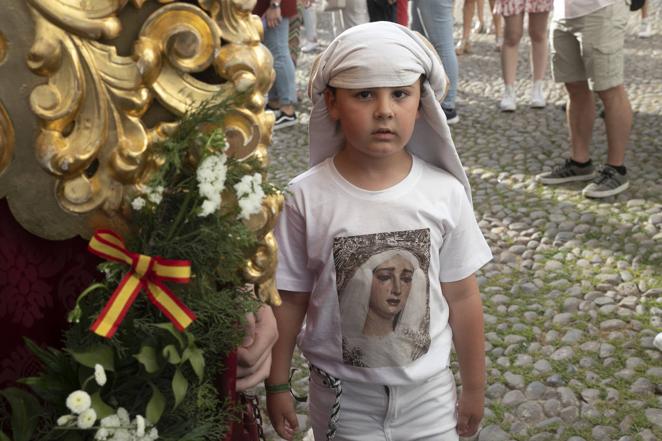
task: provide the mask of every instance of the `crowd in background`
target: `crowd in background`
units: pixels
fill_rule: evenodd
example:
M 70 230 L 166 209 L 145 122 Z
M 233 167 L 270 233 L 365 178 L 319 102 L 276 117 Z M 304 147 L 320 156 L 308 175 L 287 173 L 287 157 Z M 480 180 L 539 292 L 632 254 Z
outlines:
M 393 21 L 423 33 L 432 43 L 440 56 L 450 81 L 448 94 L 441 104 L 450 125 L 460 121 L 455 104 L 459 75 L 458 56 L 472 54 L 472 35 L 476 33 L 490 33 L 494 35 L 494 50 L 499 52 L 502 69 L 503 91 L 498 107 L 502 112 L 516 111 L 518 101 L 515 91 L 519 46 L 526 27 L 529 36 L 532 84 L 529 99 L 530 108 L 542 108 L 546 106 L 544 83 L 549 58 L 548 23 L 554 0 L 489 0 L 490 21 L 485 20 L 485 0 L 464 0 L 462 7 L 462 31 L 456 43 L 453 35 L 454 17 L 454 0 L 258 0 L 254 13 L 262 17 L 265 28 L 265 43 L 273 54 L 276 80 L 270 93 L 267 108 L 276 114 L 275 130 L 298 123 L 295 105 L 298 99 L 295 78 L 297 54 L 320 50 L 316 32 L 318 11 L 330 14 L 333 36 L 353 26 L 371 21 Z M 637 36 L 648 39 L 653 34 L 647 1 L 641 9 L 641 19 Z
M 557 0 L 488 0 L 492 18 L 489 27 L 484 18 L 485 0 L 464 0 L 462 7 L 462 33 L 456 45 L 454 39 L 454 0 L 318 0 L 321 4 L 314 4 L 315 0 L 258 0 L 253 12 L 263 18 L 264 42 L 274 56 L 275 81 L 268 98 L 267 109 L 275 112 L 275 130 L 290 126 L 298 122 L 295 106 L 298 100 L 295 73 L 298 51 L 311 52 L 319 49 L 316 33 L 316 15 L 320 10 L 330 12 L 334 36 L 351 27 L 370 21 L 393 21 L 422 33 L 434 47 L 442 62 L 449 81 L 448 93 L 440 104 L 449 125 L 461 121 L 455 105 L 460 74 L 457 57 L 472 54 L 471 36 L 475 32 L 494 32 L 496 50 L 500 52 L 503 88 L 498 107 L 502 112 L 515 112 L 519 102 L 515 86 L 520 42 L 527 28 L 530 44 L 531 76 L 528 106 L 532 108 L 546 107 L 545 78 L 551 61 L 554 82 L 563 83 L 568 94 L 566 112 L 568 124 L 570 155 L 561 166 L 538 176 L 538 181 L 547 186 L 574 181 L 592 181 L 582 192 L 587 197 L 601 198 L 616 195 L 629 187 L 624 160 L 632 122 L 632 111 L 623 78 L 625 28 L 632 10 L 641 15 L 638 37 L 647 38 L 653 34 L 649 15 L 649 0 L 592 0 L 580 2 Z M 608 147 L 608 159 L 600 169 L 595 168 L 590 158 L 590 148 L 596 97 L 602 101 Z M 477 10 L 477 24 L 473 24 Z

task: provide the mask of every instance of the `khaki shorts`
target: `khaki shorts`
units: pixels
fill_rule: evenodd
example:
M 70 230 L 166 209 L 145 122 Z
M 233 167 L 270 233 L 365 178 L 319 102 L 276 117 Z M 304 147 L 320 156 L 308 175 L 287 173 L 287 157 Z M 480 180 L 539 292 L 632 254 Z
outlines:
M 614 3 L 582 17 L 554 20 L 551 28 L 552 54 L 552 68 L 554 80 L 558 82 L 568 83 L 588 80 L 591 88 L 595 91 L 602 91 L 623 84 L 623 51 L 625 35 L 625 29 L 628 17 L 628 10 L 624 0 L 616 0 Z

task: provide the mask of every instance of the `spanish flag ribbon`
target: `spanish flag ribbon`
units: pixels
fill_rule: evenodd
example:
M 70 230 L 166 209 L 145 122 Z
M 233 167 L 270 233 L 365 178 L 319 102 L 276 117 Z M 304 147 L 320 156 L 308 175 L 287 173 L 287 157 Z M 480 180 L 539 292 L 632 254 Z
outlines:
M 133 253 L 127 250 L 123 241 L 117 234 L 109 230 L 97 230 L 88 244 L 88 251 L 108 260 L 125 263 L 131 266 L 131 270 L 124 277 L 104 307 L 96 321 L 91 325 L 91 330 L 101 336 L 108 338 L 112 337 L 141 290 L 145 289 L 151 302 L 163 312 L 181 332 L 195 320 L 195 314 L 184 305 L 161 281 L 169 281 L 179 283 L 188 283 L 191 275 L 190 262 L 185 260 L 172 260 Z

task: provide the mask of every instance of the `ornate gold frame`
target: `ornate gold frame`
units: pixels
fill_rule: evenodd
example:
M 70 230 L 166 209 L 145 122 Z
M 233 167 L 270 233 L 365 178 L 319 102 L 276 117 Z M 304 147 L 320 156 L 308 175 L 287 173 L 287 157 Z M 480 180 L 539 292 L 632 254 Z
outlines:
M 151 153 L 150 146 L 170 133 L 176 125 L 176 117 L 196 104 L 215 96 L 231 97 L 235 105 L 220 124 L 226 132 L 230 154 L 240 159 L 255 157 L 266 165 L 273 123 L 273 113 L 264 112 L 265 97 L 274 79 L 271 54 L 260 42 L 263 30 L 259 18 L 251 14 L 256 0 L 198 0 L 197 4 L 163 0 L 26 0 L 19 4 L 13 0 L 0 0 L 5 13 L 0 21 L 0 75 L 3 85 L 0 95 L 0 197 L 6 197 L 17 220 L 33 233 L 53 240 L 80 235 L 87 238 L 95 228 L 108 227 L 124 231 L 129 221 L 127 203 L 161 160 Z M 283 198 L 279 195 L 266 199 L 261 213 L 246 221 L 261 240 L 257 254 L 246 263 L 245 281 L 258 284 L 258 295 L 264 300 L 280 303 L 273 282 L 277 250 L 271 232 Z M 17 88 L 4 87 L 17 82 Z

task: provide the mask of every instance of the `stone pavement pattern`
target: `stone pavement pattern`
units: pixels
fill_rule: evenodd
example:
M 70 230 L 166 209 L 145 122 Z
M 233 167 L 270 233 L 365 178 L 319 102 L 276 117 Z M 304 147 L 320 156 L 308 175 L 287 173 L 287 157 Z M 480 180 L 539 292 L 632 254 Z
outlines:
M 626 42 L 626 84 L 635 114 L 630 146 L 626 160 L 631 188 L 623 194 L 602 201 L 582 198 L 580 184 L 544 187 L 535 182 L 534 175 L 557 164 L 567 152 L 567 130 L 560 106 L 565 100 L 565 91 L 549 79 L 545 82 L 548 104 L 543 110 L 528 109 L 528 41 L 524 38 L 520 54 L 517 89 L 519 109 L 513 114 L 499 113 L 496 106 L 501 93 L 499 53 L 493 51 L 493 36 L 476 35 L 473 54 L 460 57 L 459 113 L 462 120 L 451 131 L 472 184 L 476 216 L 496 258 L 479 272 L 486 324 L 488 385 L 485 417 L 478 441 L 613 440 L 662 440 L 662 353 L 651 344 L 655 333 L 662 331 L 662 73 L 662 26 L 656 21 L 657 34 L 645 41 L 629 35 Z M 307 113 L 311 103 L 306 97 L 298 106 L 302 123 L 274 133 L 270 154 L 272 180 L 281 185 L 307 168 Z M 593 158 L 597 164 L 606 159 L 604 124 L 598 118 L 594 129 Z M 307 362 L 298 356 L 294 387 L 299 393 L 307 392 Z M 297 74 L 300 89 L 304 91 L 313 54 L 301 54 Z M 324 45 L 331 40 L 328 14 L 319 14 L 318 32 Z M 277 438 L 263 409 L 267 440 Z M 305 404 L 298 404 L 301 428 L 307 429 Z M 264 404 L 264 389 L 257 389 Z

